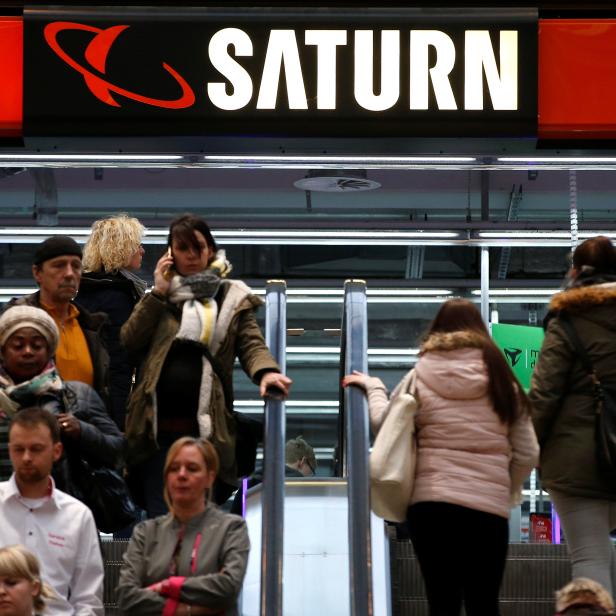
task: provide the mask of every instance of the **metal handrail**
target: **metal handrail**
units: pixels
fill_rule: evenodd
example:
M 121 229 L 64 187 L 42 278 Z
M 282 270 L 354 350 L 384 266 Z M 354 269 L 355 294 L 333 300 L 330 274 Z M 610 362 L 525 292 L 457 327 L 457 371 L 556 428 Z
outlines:
M 340 444 L 341 467 L 348 483 L 350 598 L 351 616 L 369 616 L 373 615 L 372 570 L 369 492 L 369 443 L 368 410 L 365 394 L 355 387 L 348 387 L 344 391 L 341 413 L 344 426 L 341 432 L 344 439 Z M 347 375 L 354 370 L 367 373 L 367 313 L 366 282 L 359 280 L 349 280 L 345 282 L 341 343 L 341 362 Z
M 284 400 L 266 395 L 265 409 L 264 462 L 262 514 L 261 573 L 260 616 L 282 616 L 283 539 L 284 535 L 284 492 L 285 406 Z M 283 373 L 286 371 L 286 285 L 284 281 L 273 280 L 266 283 L 266 343 Z

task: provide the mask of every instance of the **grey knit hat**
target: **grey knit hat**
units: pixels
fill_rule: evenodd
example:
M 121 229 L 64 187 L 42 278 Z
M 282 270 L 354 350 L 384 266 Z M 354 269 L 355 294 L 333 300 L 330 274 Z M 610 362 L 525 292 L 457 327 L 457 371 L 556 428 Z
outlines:
M 52 317 L 43 309 L 27 305 L 17 305 L 7 309 L 0 317 L 0 349 L 4 346 L 10 336 L 20 329 L 30 327 L 34 329 L 42 335 L 47 341 L 51 355 L 55 354 L 58 345 L 59 337 L 59 331 Z

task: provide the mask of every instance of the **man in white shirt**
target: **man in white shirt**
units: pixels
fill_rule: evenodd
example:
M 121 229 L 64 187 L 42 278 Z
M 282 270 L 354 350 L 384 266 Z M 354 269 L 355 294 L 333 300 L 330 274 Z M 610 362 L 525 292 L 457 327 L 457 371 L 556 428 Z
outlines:
M 91 512 L 84 504 L 56 488 L 50 475 L 53 464 L 62 454 L 59 426 L 54 415 L 40 408 L 33 407 L 17 412 L 12 420 L 9 433 L 9 452 L 14 472 L 8 481 L 0 483 L 0 546 L 22 543 L 35 554 L 41 563 L 42 577 L 56 592 L 57 597 L 49 601 L 48 612 L 56 616 L 102 616 L 104 612 L 102 600 L 103 582 L 103 566 L 97 531 Z

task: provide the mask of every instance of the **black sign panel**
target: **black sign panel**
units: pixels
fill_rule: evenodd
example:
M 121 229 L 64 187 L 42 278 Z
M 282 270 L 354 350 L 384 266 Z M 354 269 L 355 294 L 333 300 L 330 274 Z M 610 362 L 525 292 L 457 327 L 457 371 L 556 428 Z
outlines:
M 24 69 L 24 136 L 206 136 L 453 137 L 535 137 L 537 124 L 537 13 L 531 10 L 427 9 L 361 10 L 360 14 L 340 9 L 117 9 L 25 10 Z

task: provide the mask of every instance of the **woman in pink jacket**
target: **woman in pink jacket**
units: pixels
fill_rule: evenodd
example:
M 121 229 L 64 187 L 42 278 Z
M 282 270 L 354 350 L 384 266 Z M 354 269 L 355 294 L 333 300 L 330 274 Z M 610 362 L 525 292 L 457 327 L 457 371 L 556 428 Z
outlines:
M 420 403 L 416 421 L 418 447 L 415 484 L 407 516 L 409 531 L 424 579 L 431 616 L 459 616 L 463 601 L 467 616 L 493 616 L 499 614 L 498 597 L 508 548 L 508 520 L 510 508 L 519 501 L 523 482 L 537 462 L 539 449 L 530 419 L 527 397 L 500 351 L 492 341 L 476 307 L 469 301 L 457 299 L 443 304 L 429 330 L 415 368 L 417 393 Z M 367 392 L 372 429 L 377 432 L 386 414 L 389 403 L 384 385 L 378 378 L 357 373 L 344 377 L 343 384 L 360 386 Z

